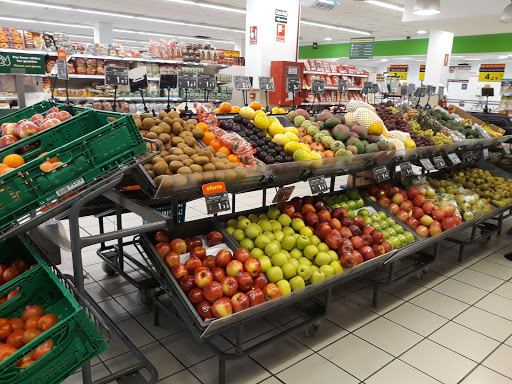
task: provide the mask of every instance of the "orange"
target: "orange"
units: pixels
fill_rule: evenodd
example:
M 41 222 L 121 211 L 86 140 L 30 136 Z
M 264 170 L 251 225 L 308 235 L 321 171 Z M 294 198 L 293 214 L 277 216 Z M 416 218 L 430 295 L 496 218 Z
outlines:
M 250 105 L 250 107 L 256 111 L 259 110 L 261 110 L 262 107 L 260 103 L 258 102 L 252 102 Z
M 197 128 L 201 129 L 204 133 L 205 132 L 209 131 L 209 127 L 208 124 L 204 123 L 205 122 L 201 122 L 197 124 L 196 127 Z
M 25 164 L 25 161 L 22 156 L 15 154 L 12 154 L 5 156 L 3 160 L 3 163 L 7 165 L 8 167 L 15 168 L 19 167 Z
M 233 106 L 231 110 L 231 113 L 238 113 L 240 111 L 240 107 L 236 106 Z
M 217 152 L 223 153 L 227 155 L 227 156 L 231 155 L 231 153 L 230 149 L 224 146 L 222 146 L 222 148 L 221 146 Z
M 232 107 L 230 103 L 224 102 L 222 103 L 221 103 L 219 107 L 220 113 L 230 113 L 232 109 Z
M 0 171 L 4 170 L 6 168 L 11 168 L 6 165 L 7 164 L 0 163 Z
M 238 156 L 234 154 L 229 154 L 231 155 L 227 155 L 229 156 L 227 157 L 230 162 L 235 163 L 239 162 L 239 160 Z
M 210 142 L 214 140 L 215 140 L 215 135 L 213 133 L 209 132 L 205 132 L 203 136 L 202 140 L 206 145 L 210 145 Z
M 53 168 L 53 164 L 49 162 L 44 162 L 44 163 L 40 165 L 40 169 L 44 172 L 50 172 Z
M 48 162 L 53 163 L 57 162 L 58 160 L 58 159 L 56 156 L 55 158 L 49 159 Z M 48 154 L 48 152 L 44 152 L 42 153 L 37 157 L 41 157 Z
M 58 167 L 63 165 L 65 163 L 61 162 L 57 162 L 59 161 L 52 163 L 53 170 L 54 169 Z
M 219 141 L 215 140 L 212 140 L 208 145 L 213 147 L 216 153 L 217 151 L 218 153 L 219 149 L 223 146 L 222 145 Z
M 218 114 L 222 113 L 220 109 L 218 107 L 216 110 L 215 108 L 215 113 Z
M 8 167 L 0 171 L 0 175 L 3 175 L 9 172 L 14 170 L 14 168 Z

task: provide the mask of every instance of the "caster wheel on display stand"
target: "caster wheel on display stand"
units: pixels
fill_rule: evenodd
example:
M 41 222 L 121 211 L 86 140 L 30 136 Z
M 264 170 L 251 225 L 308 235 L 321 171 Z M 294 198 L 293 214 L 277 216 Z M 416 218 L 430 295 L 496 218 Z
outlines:
M 140 304 L 144 306 L 152 306 L 153 304 L 154 290 L 152 289 L 143 289 L 138 292 L 138 296 L 137 299 Z
M 117 275 L 117 273 L 107 262 L 103 261 L 102 266 L 102 270 L 109 276 L 113 276 Z
M 308 326 L 304 331 L 305 335 L 307 336 L 314 337 L 318 331 L 320 327 L 320 322 L 318 322 Z

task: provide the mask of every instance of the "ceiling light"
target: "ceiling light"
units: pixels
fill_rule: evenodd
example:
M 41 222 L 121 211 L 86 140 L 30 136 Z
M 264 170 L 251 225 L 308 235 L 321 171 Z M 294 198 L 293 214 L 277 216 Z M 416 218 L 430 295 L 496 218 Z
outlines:
M 194 1 L 186 0 L 165 0 L 171 2 L 178 3 L 186 5 L 192 5 L 197 6 L 214 9 L 231 12 L 240 13 L 244 14 L 247 12 L 243 9 L 241 9 L 223 6 L 215 5 L 213 4 Z
M 502 55 L 497 58 L 501 59 L 508 59 L 508 56 L 506 55 Z
M 383 59 L 379 60 L 382 62 L 388 62 L 389 60 L 385 58 Z
M 93 36 L 76 35 L 74 34 L 67 34 L 68 37 L 72 37 L 86 39 L 93 39 Z
M 470 61 L 482 61 L 482 59 L 480 58 L 467 58 L 463 60 Z
M 402 12 L 404 11 L 404 8 L 398 5 L 393 4 L 382 1 L 376 0 L 363 0 L 367 3 L 374 5 L 379 6 L 390 9 Z
M 328 37 L 327 37 L 323 39 L 327 41 L 332 41 L 332 38 Z
M 221 27 L 219 27 L 207 25 L 188 23 L 176 21 L 172 21 L 163 19 L 157 19 L 145 17 L 137 17 L 138 20 L 142 20 L 146 21 L 163 23 L 170 24 L 188 26 L 192 26 L 198 28 L 203 28 L 210 29 L 227 31 L 232 32 L 242 33 L 246 34 L 244 30 L 233 29 Z
M 147 35 L 158 36 L 164 38 L 171 38 L 176 39 L 176 38 L 193 40 L 204 41 L 217 42 L 222 43 L 231 44 L 235 45 L 237 43 L 230 41 L 229 41 L 209 39 L 190 37 L 177 35 L 165 35 L 165 34 L 149 32 L 139 31 L 120 29 L 114 28 L 113 31 L 115 32 L 132 34 Z
M 512 21 L 512 3 L 506 6 L 502 14 L 500 21 L 502 23 L 511 23 Z
M 429 15 L 434 15 L 440 13 L 440 0 L 416 0 L 415 6 L 414 7 L 413 14 L 420 15 L 428 16 Z
M 366 31 L 359 30 L 343 27 L 334 26 L 325 24 L 318 23 L 307 21 L 301 20 L 301 24 L 314 26 L 324 28 L 338 30 L 350 32 L 369 36 L 371 35 L 371 33 Z
M 44 21 L 29 19 L 25 19 L 1 16 L 0 19 L 1 20 L 11 21 L 25 23 L 49 24 L 58 26 L 62 26 L 80 28 L 93 29 L 93 27 L 91 26 L 76 24 L 69 24 L 52 21 Z
M 419 30 L 418 29 L 417 34 L 424 35 L 422 34 L 427 34 L 427 31 L 425 30 Z

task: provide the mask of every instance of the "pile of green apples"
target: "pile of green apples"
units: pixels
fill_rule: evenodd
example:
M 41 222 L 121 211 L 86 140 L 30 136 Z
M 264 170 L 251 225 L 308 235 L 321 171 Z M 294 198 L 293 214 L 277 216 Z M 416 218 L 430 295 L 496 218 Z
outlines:
M 265 273 L 269 281 L 279 286 L 282 295 L 304 288 L 307 283 L 316 283 L 343 271 L 337 252 L 333 250 L 317 236 L 313 232 L 312 228 L 307 226 L 301 218 L 293 218 L 281 212 L 277 207 L 273 206 L 265 213 L 260 215 L 252 214 L 228 220 L 225 225 L 227 230 L 241 246 L 249 251 L 251 256 L 259 260 L 261 264 L 261 272 Z

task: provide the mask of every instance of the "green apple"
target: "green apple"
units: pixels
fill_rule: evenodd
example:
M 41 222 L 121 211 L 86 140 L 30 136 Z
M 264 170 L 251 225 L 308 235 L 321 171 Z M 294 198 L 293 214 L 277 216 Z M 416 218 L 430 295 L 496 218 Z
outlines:
M 282 227 L 281 223 L 280 223 L 276 220 L 270 220 L 269 223 L 271 224 L 273 233 L 274 232 L 277 231 L 281 231 L 283 227 Z
M 321 267 L 323 265 L 328 265 L 332 261 L 330 256 L 326 253 L 322 252 L 320 253 L 318 253 L 315 258 L 315 264 L 319 267 Z
M 257 215 L 253 214 L 250 214 L 248 217 L 248 218 L 251 222 L 252 223 L 258 223 L 259 219 Z
M 278 252 L 271 256 L 271 261 L 273 266 L 277 266 L 280 267 L 285 264 L 288 260 L 287 256 L 284 254 L 280 252 Z
M 378 213 L 378 214 L 380 218 L 381 221 L 384 220 L 388 219 L 387 218 L 387 216 L 385 212 L 381 211 L 379 212 Z
M 382 225 L 381 227 L 380 223 L 375 223 L 374 221 L 373 225 L 376 230 L 380 232 L 384 231 L 383 230 Z
M 303 252 L 300 250 L 296 248 L 293 248 L 290 252 L 290 256 L 295 259 L 299 259 L 303 257 Z
M 384 220 L 380 222 L 380 225 L 382 229 L 385 229 L 389 227 L 388 223 Z
M 270 243 L 266 245 L 264 250 L 266 255 L 270 257 L 272 257 L 272 256 L 280 251 L 280 247 L 276 245 L 277 244 L 270 242 L 272 243 Z
M 291 227 L 298 233 L 302 227 L 303 228 L 305 225 L 305 224 L 303 220 L 299 218 L 294 218 L 291 223 Z
M 311 270 L 311 272 L 313 272 L 319 270 L 319 267 L 313 264 L 313 265 L 310 266 Z
M 294 264 L 290 262 L 286 262 L 281 266 L 282 272 L 283 270 L 283 275 L 286 280 L 290 280 L 292 278 L 297 275 L 297 268 Z
M 331 249 L 330 248 L 327 244 L 322 242 L 323 243 L 318 244 L 317 247 L 320 253 L 321 252 L 327 252 Z
M 258 247 L 254 247 L 250 252 L 250 256 L 259 260 L 260 258 L 264 256 L 263 246 L 263 248 Z
M 348 210 L 349 208 L 348 203 L 346 202 L 342 202 L 340 205 L 341 208 L 344 208 Z
M 393 227 L 390 227 L 386 229 L 386 230 L 389 235 L 389 237 L 392 237 L 397 235 L 397 233 Z
M 414 240 L 414 235 L 410 232 L 406 231 L 405 233 L 404 231 L 404 235 L 407 239 L 408 243 L 412 243 Z
M 292 220 L 289 216 L 285 214 L 281 214 L 278 218 L 279 223 L 283 226 L 283 227 L 288 226 L 291 224 Z
M 348 202 L 349 199 L 347 195 L 345 194 L 341 194 L 339 197 L 339 201 L 342 202 Z
M 326 278 L 325 273 L 319 270 L 317 271 L 313 271 L 310 280 L 310 282 L 314 284 L 323 280 Z
M 347 202 L 349 209 L 353 211 L 353 210 L 357 209 L 357 205 L 356 201 L 352 200 L 350 200 Z
M 271 241 L 276 240 L 275 234 L 272 232 L 266 231 L 268 232 L 263 232 L 263 235 L 267 236 L 270 240 Z
M 333 250 L 329 250 L 327 253 L 331 258 L 332 261 L 339 261 L 339 256 L 337 252 Z
M 300 276 L 295 276 L 289 281 L 292 291 L 296 291 L 305 287 L 305 283 L 304 279 Z
M 261 256 L 259 259 L 261 266 L 261 272 L 266 273 L 266 271 L 272 267 L 271 259 L 267 256 Z
M 288 263 L 291 263 L 296 269 L 299 265 L 299 263 L 298 259 L 290 258 L 288 261 Z
M 277 266 L 273 266 L 267 270 L 266 274 L 267 278 L 271 283 L 275 283 L 283 279 L 283 272 L 281 268 Z
M 311 260 L 312 260 L 316 257 L 319 252 L 317 247 L 313 245 L 309 244 L 311 245 L 306 246 L 303 251 L 304 256 Z
M 371 214 L 370 217 L 373 222 L 380 222 L 381 220 L 381 219 L 378 213 L 373 213 L 375 214 Z
M 299 234 L 302 236 L 311 237 L 313 236 L 313 232 L 311 228 L 310 227 L 304 226 L 299 230 Z M 293 226 L 293 223 L 292 224 Z
M 235 230 L 235 228 L 233 227 L 227 227 L 226 230 L 231 236 Z
M 395 220 L 394 220 L 390 217 L 388 217 L 385 219 L 389 227 L 394 227 L 396 224 Z
M 237 228 L 245 231 L 245 230 L 250 223 L 251 225 L 251 221 L 248 218 L 244 217 L 239 217 L 237 224 Z
M 227 221 L 227 227 L 234 227 L 236 230 L 238 222 L 236 219 L 231 219 Z
M 262 229 L 259 225 L 254 223 L 251 223 L 246 227 L 245 232 L 245 236 L 251 239 L 257 239 L 255 238 L 262 234 Z
M 280 251 L 282 247 L 280 242 L 276 240 L 272 240 L 271 243 L 276 244 L 279 248 Z
M 393 226 L 393 228 L 396 232 L 398 234 L 403 234 L 404 232 L 404 230 L 402 226 L 398 224 L 397 224 Z
M 313 234 L 310 238 L 310 241 L 312 245 L 318 246 L 321 242 L 321 241 L 318 236 L 314 235 Z
M 366 217 L 369 217 L 370 215 L 369 211 L 366 209 L 361 209 L 358 211 L 358 215 L 362 217 L 366 220 Z
M 291 293 L 291 288 L 290 283 L 286 280 L 284 279 L 279 281 L 275 284 L 280 288 L 281 294 L 281 296 Z
M 310 266 L 312 265 L 312 261 L 306 258 L 306 257 L 302 257 L 298 259 L 299 264 L 302 264 Z
M 236 229 L 233 233 L 232 235 L 236 241 L 240 243 L 245 237 L 245 235 L 244 231 L 240 229 Z
M 282 229 L 282 230 L 285 235 L 286 236 L 290 236 L 294 234 L 295 232 L 292 228 L 288 226 L 284 226 Z
M 273 220 L 276 220 L 280 215 L 281 214 L 279 210 L 276 206 L 273 206 L 269 208 L 266 215 L 269 216 L 267 217 Z
M 306 265 L 304 264 L 300 264 L 297 268 L 297 274 L 306 281 L 310 279 L 312 271 L 311 270 L 311 266 Z
M 258 236 L 254 241 L 255 246 L 259 248 L 264 249 L 266 245 L 270 243 L 272 241 L 266 234 L 262 234 Z
M 246 249 L 249 251 L 251 251 L 254 247 L 254 243 L 252 239 L 248 238 L 244 238 L 240 243 L 240 245 L 241 247 Z
M 356 206 L 359 210 L 359 208 L 363 208 L 365 204 L 363 199 L 361 198 L 359 198 L 355 200 L 356 204 Z
M 374 222 L 373 221 L 370 216 L 362 216 L 365 222 L 365 224 L 370 225 Z
M 258 224 L 261 228 L 262 232 L 272 232 L 272 226 L 269 221 L 263 220 L 262 220 L 258 222 Z
M 351 209 L 349 209 L 347 210 L 348 214 L 348 216 L 351 220 L 352 219 L 356 216 L 355 212 Z
M 407 244 L 408 242 L 408 241 L 404 234 L 397 234 L 397 236 L 396 236 L 400 241 L 402 246 Z
M 347 189 L 345 193 L 346 193 L 347 197 L 352 200 L 356 200 L 356 199 L 360 198 L 360 196 L 359 191 L 355 188 L 349 188 L 351 189 Z
M 281 241 L 282 248 L 287 250 L 290 251 L 295 247 L 295 239 L 292 237 L 294 236 L 285 235 Z
M 310 240 L 308 237 L 304 236 L 298 236 L 296 240 L 296 247 L 301 250 L 304 250 L 309 244 L 310 246 Z
M 335 274 L 341 273 L 343 271 L 343 267 L 341 265 L 339 261 L 332 261 L 330 264 L 330 265 L 333 269 Z
M 325 277 L 327 278 L 331 276 L 335 273 L 333 267 L 329 265 L 324 265 L 320 266 L 320 271 L 324 273 Z
M 291 257 L 291 256 L 289 252 L 287 250 L 281 249 L 280 252 L 281 253 L 285 254 L 289 260 Z
M 296 240 L 300 235 L 298 233 L 295 233 L 291 236 Z
M 259 221 L 263 220 L 267 220 L 268 222 L 269 218 L 267 215 L 268 214 L 263 214 L 265 213 L 259 215 Z
M 388 241 L 391 245 L 393 249 L 396 249 L 400 247 L 401 245 L 401 241 L 395 236 L 393 236 L 387 239 Z

